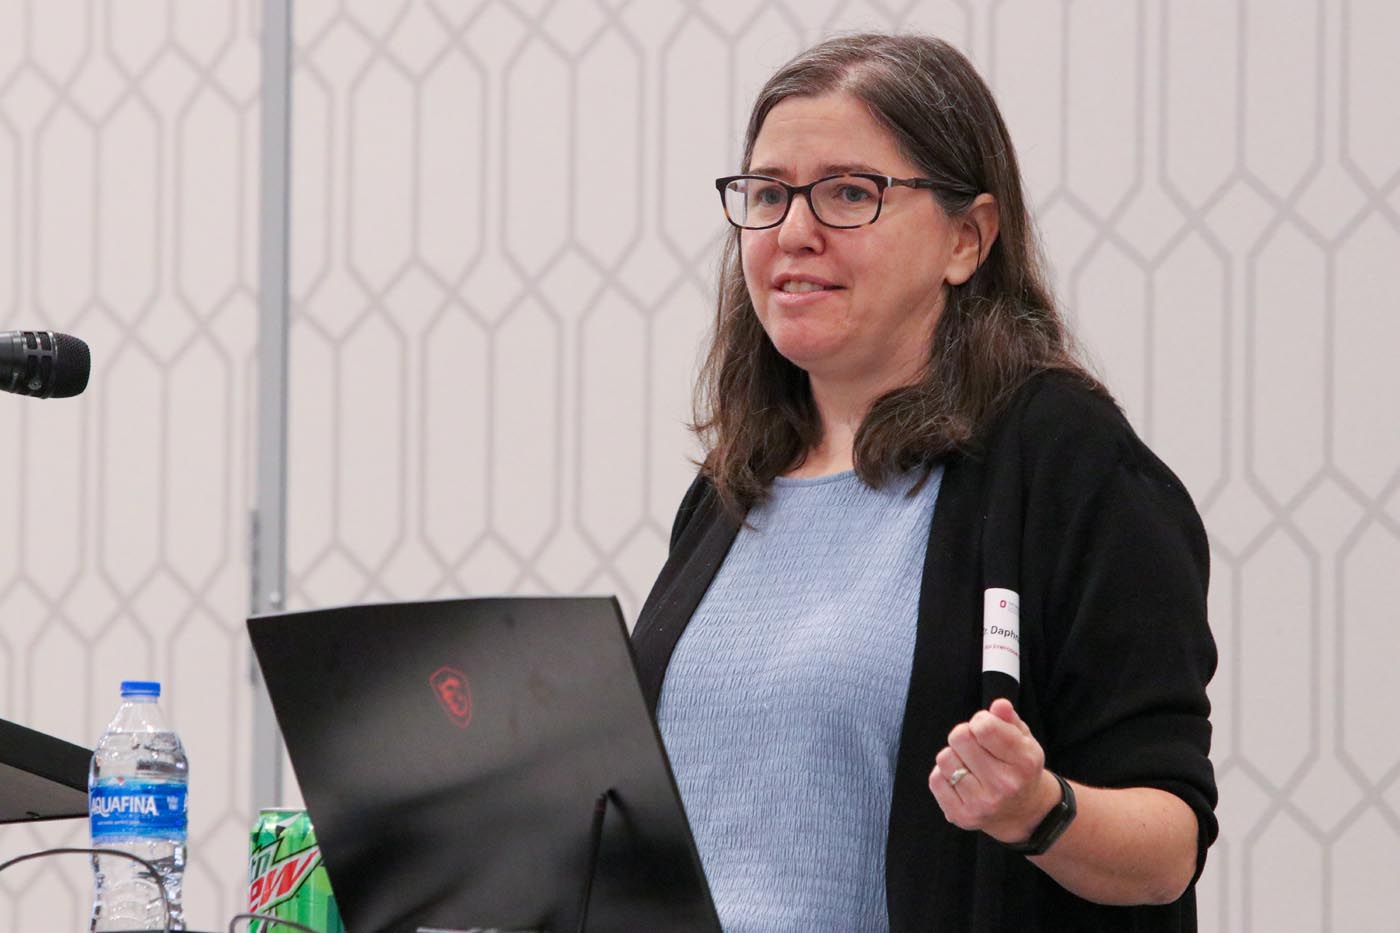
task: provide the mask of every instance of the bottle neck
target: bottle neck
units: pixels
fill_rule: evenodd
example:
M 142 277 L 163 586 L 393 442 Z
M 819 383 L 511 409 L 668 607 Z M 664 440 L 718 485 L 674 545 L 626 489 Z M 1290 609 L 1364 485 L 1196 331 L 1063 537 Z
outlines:
M 147 696 L 122 697 L 122 704 L 109 728 L 113 731 L 126 732 L 166 732 L 170 729 L 155 698 Z

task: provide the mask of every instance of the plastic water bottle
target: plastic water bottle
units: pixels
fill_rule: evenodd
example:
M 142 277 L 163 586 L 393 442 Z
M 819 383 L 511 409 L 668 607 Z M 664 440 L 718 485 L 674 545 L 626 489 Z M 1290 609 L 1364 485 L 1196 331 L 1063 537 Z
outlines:
M 188 763 L 180 740 L 167 725 L 159 707 L 160 683 L 124 680 L 121 685 L 122 704 L 94 751 L 89 778 L 90 827 L 93 847 L 121 850 L 145 859 L 157 868 L 158 878 L 135 861 L 113 855 L 92 857 L 96 890 L 90 931 L 162 930 L 166 928 L 160 886 L 164 888 L 170 911 L 170 930 L 183 930 L 182 879 L 186 859 Z

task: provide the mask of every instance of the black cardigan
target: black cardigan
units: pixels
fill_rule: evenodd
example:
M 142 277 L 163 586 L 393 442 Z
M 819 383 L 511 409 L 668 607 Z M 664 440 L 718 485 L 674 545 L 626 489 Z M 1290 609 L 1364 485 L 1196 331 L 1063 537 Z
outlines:
M 1041 374 L 1017 391 L 979 446 L 981 454 L 948 457 L 935 508 L 920 591 L 915 649 L 897 760 L 886 855 L 886 884 L 891 931 L 908 931 L 1195 931 L 1194 887 L 1166 906 L 1105 907 L 1075 897 L 1029 862 L 981 834 L 948 824 L 926 784 L 949 730 L 986 704 L 981 639 L 983 589 L 1003 585 L 1020 592 L 1022 671 L 1016 707 L 1045 749 L 1049 769 L 1089 786 L 1167 789 L 1190 805 L 1199 823 L 1197 878 L 1217 829 L 1206 686 L 1216 667 L 1216 650 L 1206 619 L 1208 548 L 1200 519 L 1183 485 L 1139 439 L 1113 404 L 1065 375 Z M 680 506 L 673 529 L 670 554 L 639 616 L 632 638 L 642 684 L 654 713 L 673 648 L 729 550 L 738 529 L 705 479 L 697 478 Z

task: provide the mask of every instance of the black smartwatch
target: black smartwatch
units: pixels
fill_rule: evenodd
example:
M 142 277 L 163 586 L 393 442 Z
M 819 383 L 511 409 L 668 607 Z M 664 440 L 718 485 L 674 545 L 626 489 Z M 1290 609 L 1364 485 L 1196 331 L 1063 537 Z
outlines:
M 1024 843 L 1001 843 L 1006 848 L 1021 855 L 1034 856 L 1044 854 L 1064 832 L 1076 816 L 1077 810 L 1075 796 L 1071 785 L 1062 777 L 1052 772 L 1061 787 L 1062 798 L 1047 814 Z

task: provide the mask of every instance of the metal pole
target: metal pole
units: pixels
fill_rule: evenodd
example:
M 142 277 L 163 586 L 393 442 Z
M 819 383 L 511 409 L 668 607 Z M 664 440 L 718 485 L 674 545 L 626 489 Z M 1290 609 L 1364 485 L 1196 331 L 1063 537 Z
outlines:
M 257 455 L 257 502 L 252 524 L 252 613 L 276 612 L 284 608 L 285 578 L 289 288 L 288 283 L 290 115 L 291 0 L 264 0 L 262 21 L 261 153 Z M 282 743 L 268 696 L 250 649 L 250 665 L 253 684 L 252 809 L 282 805 Z

